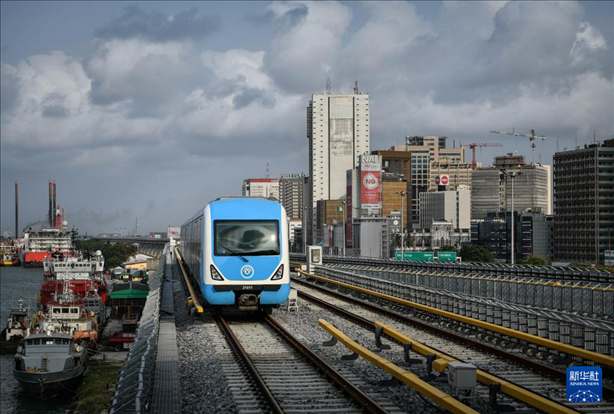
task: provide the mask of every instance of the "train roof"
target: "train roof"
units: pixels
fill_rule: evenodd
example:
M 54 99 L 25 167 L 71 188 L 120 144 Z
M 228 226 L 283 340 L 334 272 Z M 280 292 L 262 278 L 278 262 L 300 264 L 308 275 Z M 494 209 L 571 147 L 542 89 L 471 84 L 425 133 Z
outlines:
M 254 219 L 279 218 L 284 207 L 277 201 L 259 197 L 221 197 L 211 202 L 186 222 L 190 222 L 202 215 L 206 207 L 210 208 L 212 217 L 216 219 Z

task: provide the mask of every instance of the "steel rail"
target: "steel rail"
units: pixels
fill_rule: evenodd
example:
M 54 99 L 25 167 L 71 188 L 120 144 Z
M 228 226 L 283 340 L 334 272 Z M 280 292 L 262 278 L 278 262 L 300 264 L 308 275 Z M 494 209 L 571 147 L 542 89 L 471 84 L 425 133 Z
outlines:
M 384 414 L 389 412 L 387 411 L 343 376 L 334 368 L 296 338 L 271 317 L 269 316 L 264 319 L 270 327 L 295 349 L 320 370 L 323 375 L 332 381 L 350 397 L 360 404 L 366 413 L 379 414 Z
M 293 278 L 292 282 L 307 286 L 353 304 L 358 305 L 371 311 L 400 321 L 406 324 L 416 326 L 434 333 L 439 336 L 445 337 L 455 341 L 469 345 L 474 348 L 505 358 L 510 361 L 527 367 L 546 376 L 556 379 L 564 383 L 566 379 L 566 373 L 560 370 L 494 346 L 486 344 L 417 319 L 411 318 L 393 311 L 356 298 L 339 293 L 317 285 Z M 298 290 L 299 296 L 334 312 L 356 324 L 375 331 L 374 321 L 369 320 L 307 293 Z M 614 388 L 603 385 L 603 397 L 614 398 Z M 386 335 L 392 340 L 398 343 L 395 339 Z M 437 351 L 443 354 L 446 352 Z
M 283 414 L 284 412 L 263 379 L 258 372 L 251 359 L 230 327 L 225 319 L 221 316 L 218 315 L 214 317 L 217 324 L 224 335 L 237 360 L 244 366 L 255 384 L 264 398 L 264 402 L 271 413 L 278 414 Z
M 614 367 L 614 357 L 609 356 L 551 340 L 534 335 L 518 331 L 491 323 L 478 320 L 411 301 L 383 293 L 374 291 L 343 282 L 316 275 L 311 274 L 301 271 L 297 272 L 309 278 L 312 278 L 367 294 L 435 315 L 471 325 L 538 345 L 583 358 L 610 367 Z
M 318 324 L 351 351 L 361 356 L 370 363 L 407 385 L 419 393 L 432 400 L 439 406 L 454 414 L 478 414 L 478 412 L 420 378 L 416 375 L 394 364 L 390 361 L 378 355 L 352 340 L 346 335 L 334 326 L 323 319 L 319 319 Z
M 442 358 L 449 362 L 454 361 L 465 362 L 435 348 L 412 341 L 402 335 L 398 335 L 386 326 L 378 322 L 372 321 L 329 303 L 312 295 L 299 291 L 299 296 L 312 302 L 339 315 L 352 322 L 369 330 L 375 331 L 379 327 L 384 327 L 382 334 L 390 340 L 398 344 L 403 345 L 408 342 L 415 342 L 413 350 L 423 355 L 434 354 L 439 358 Z M 478 369 L 478 380 L 483 383 L 489 384 L 494 382 L 502 384 L 502 392 L 528 404 L 529 405 L 549 413 L 572 413 L 579 412 L 574 409 L 563 405 L 549 398 L 536 393 L 523 386 L 517 384 L 512 381 L 501 378 L 482 369 Z

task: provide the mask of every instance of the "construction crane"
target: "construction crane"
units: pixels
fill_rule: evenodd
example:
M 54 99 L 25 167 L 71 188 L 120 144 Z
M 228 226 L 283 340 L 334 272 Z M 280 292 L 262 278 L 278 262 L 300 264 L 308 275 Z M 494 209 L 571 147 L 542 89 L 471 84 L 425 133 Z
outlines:
M 507 132 L 495 130 L 489 131 L 492 133 L 522 137 L 527 137 L 531 141 L 532 153 L 532 165 L 536 164 L 535 163 L 535 146 L 536 148 L 535 140 L 539 138 L 543 141 L 545 141 L 547 137 L 545 136 L 539 136 L 535 135 L 535 130 L 533 129 L 530 130 L 530 135 L 524 134 L 516 133 L 513 128 L 512 132 Z
M 470 144 L 461 144 L 461 147 L 468 147 L 472 149 L 472 169 L 476 169 L 477 165 L 476 158 L 476 147 L 503 147 L 503 145 L 499 143 L 472 143 Z

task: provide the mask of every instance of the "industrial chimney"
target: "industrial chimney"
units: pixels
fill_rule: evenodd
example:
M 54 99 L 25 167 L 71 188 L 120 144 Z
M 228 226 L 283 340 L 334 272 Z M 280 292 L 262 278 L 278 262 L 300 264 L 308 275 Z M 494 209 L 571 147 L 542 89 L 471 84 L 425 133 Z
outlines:
M 52 181 L 53 180 L 49 180 L 49 206 L 48 219 L 49 227 L 53 227 L 53 216 L 54 212 L 52 206 L 53 183 Z
M 19 234 L 18 232 L 19 220 L 18 196 L 18 180 L 16 180 L 15 183 L 15 239 L 17 239 Z
M 56 180 L 53 180 L 53 200 L 52 198 L 53 204 L 53 210 L 52 216 L 53 218 L 52 227 L 57 227 L 56 211 Z

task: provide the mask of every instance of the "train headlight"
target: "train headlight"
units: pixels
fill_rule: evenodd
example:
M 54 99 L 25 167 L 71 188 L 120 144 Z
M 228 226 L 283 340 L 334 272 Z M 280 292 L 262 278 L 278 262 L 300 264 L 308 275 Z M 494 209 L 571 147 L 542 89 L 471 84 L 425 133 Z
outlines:
M 283 276 L 284 266 L 282 263 L 278 269 L 271 279 L 272 280 L 281 280 Z
M 216 268 L 212 265 L 210 267 L 211 272 L 211 276 L 213 280 L 221 281 L 225 280 L 224 279 L 219 273 Z

